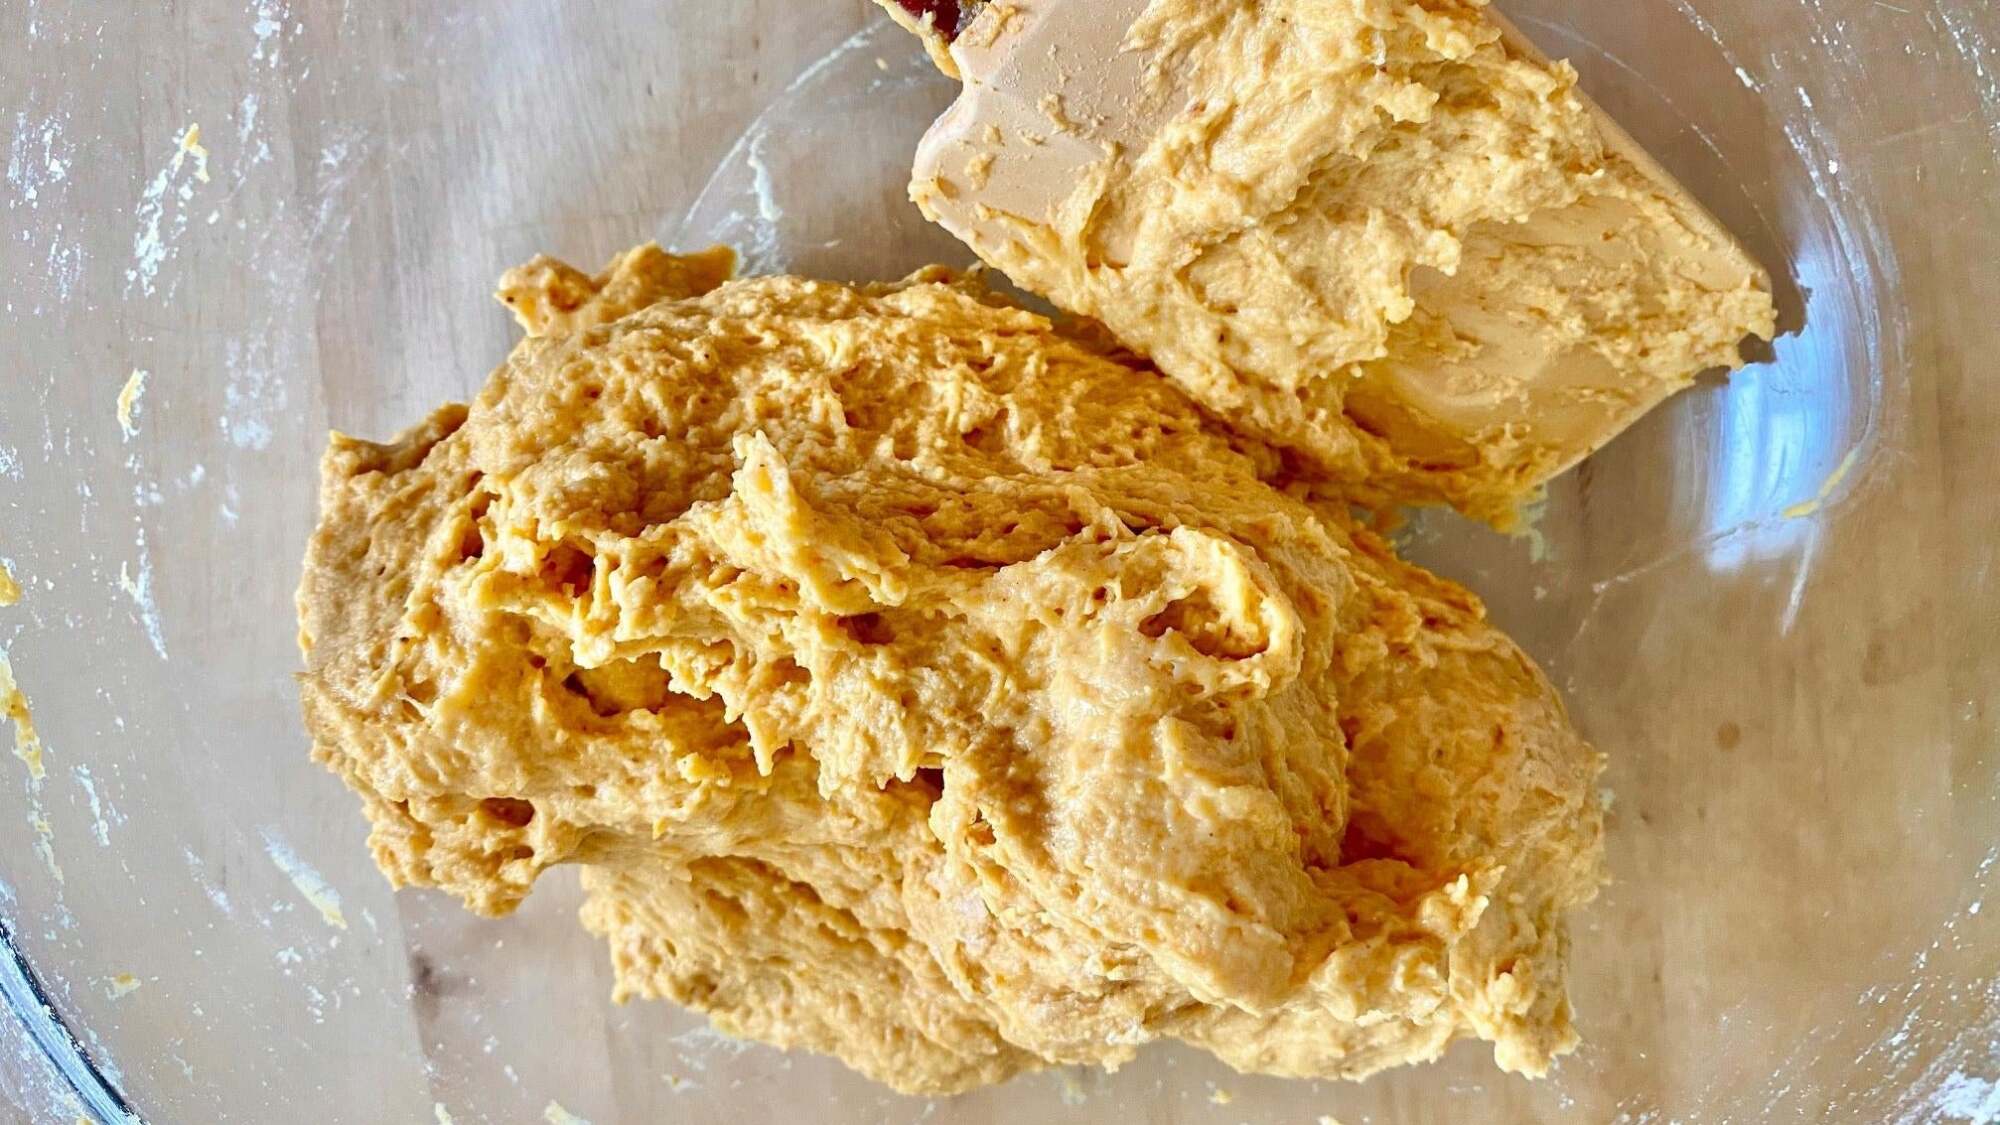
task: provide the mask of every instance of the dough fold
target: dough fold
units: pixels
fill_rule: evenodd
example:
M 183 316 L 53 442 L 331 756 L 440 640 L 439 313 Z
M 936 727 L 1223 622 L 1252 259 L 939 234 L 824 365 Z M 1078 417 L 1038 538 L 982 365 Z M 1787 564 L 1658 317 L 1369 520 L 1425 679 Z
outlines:
M 449 405 L 386 445 L 334 436 L 298 599 L 304 712 L 316 755 L 363 798 L 376 860 L 395 884 L 440 887 L 489 915 L 510 911 L 553 864 L 584 865 L 584 923 L 609 942 L 621 996 L 659 996 L 705 1011 L 727 1032 L 828 1053 L 905 1092 L 956 1092 L 1050 1063 L 1117 1065 L 1154 1038 L 1193 1042 L 1248 1072 L 1346 1078 L 1433 1056 L 1461 1036 L 1489 1040 L 1502 1067 L 1537 1074 L 1576 1042 L 1565 992 L 1565 916 L 1600 883 L 1599 757 L 1573 731 L 1550 684 L 1461 588 L 1400 561 L 1337 501 L 1318 499 L 1272 446 L 1224 428 L 1152 367 L 938 270 L 861 289 L 786 277 L 727 281 L 725 252 L 679 259 L 642 247 L 594 278 L 544 259 L 509 274 L 501 290 L 529 333 L 470 406 Z

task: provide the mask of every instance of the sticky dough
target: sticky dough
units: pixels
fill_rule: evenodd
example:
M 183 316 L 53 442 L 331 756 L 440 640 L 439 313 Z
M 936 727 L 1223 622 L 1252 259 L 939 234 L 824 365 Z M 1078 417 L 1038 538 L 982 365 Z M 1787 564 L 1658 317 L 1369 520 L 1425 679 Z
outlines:
M 1348 1078 L 1435 1055 L 1463 1036 L 1489 1041 L 1502 1067 L 1537 1074 L 1576 1041 L 1565 993 L 1566 915 L 1600 883 L 1599 757 L 1574 732 L 1548 682 L 1463 589 L 1398 560 L 1336 502 L 1311 502 L 1270 446 L 1223 429 L 1151 368 L 937 270 L 871 289 L 781 277 L 725 281 L 726 254 L 677 259 L 646 246 L 595 278 L 542 259 L 501 284 L 529 334 L 470 406 L 449 405 L 389 444 L 334 437 L 299 596 L 305 713 L 315 752 L 363 798 L 376 860 L 395 884 L 443 887 L 483 914 L 507 913 L 554 864 L 583 866 L 584 924 L 609 942 L 620 997 L 666 997 L 707 1013 L 723 1032 L 829 1053 L 899 1090 L 954 1092 L 1057 1062 L 1117 1065 L 1155 1038 L 1195 1043 L 1246 1072 Z

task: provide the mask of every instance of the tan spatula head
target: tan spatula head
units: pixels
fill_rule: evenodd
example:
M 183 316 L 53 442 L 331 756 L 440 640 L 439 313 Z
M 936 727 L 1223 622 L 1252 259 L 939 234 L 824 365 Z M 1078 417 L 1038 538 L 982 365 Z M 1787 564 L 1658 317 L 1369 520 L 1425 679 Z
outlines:
M 1739 366 L 1742 339 L 1774 334 L 1767 275 L 1719 223 L 1513 27 L 1473 0 L 994 0 L 883 0 L 965 87 L 919 145 L 911 193 L 928 214 L 1023 287 L 1104 323 L 1212 411 L 1297 453 L 1364 503 L 1448 503 L 1501 524 L 1545 481 L 1599 447 L 1704 369 Z

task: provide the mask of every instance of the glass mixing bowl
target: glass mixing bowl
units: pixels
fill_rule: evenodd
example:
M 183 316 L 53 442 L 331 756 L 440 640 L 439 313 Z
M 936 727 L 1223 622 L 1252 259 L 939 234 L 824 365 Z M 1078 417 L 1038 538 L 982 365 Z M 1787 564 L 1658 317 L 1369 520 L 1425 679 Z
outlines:
M 314 464 L 329 426 L 380 438 L 476 388 L 512 334 L 486 292 L 500 269 L 544 249 L 590 265 L 636 240 L 739 245 L 749 268 L 871 278 L 969 256 L 904 202 L 907 154 L 952 90 L 869 5 L 527 0 L 341 5 L 266 0 L 72 7 L 17 0 L 1 10 L 0 120 L 11 130 L 0 232 L 0 554 L 24 591 L 0 616 L 0 639 L 40 736 L 43 777 L 8 759 L 0 816 L 0 1098 L 27 1120 L 419 1122 L 852 1120 L 1453 1121 L 1991 1120 L 2000 1109 L 2000 901 L 1980 909 L 1995 881 L 2000 495 L 2000 17 L 1986 0 L 1510 0 L 1505 8 L 1762 256 L 1778 277 L 1786 335 L 1748 370 L 1681 395 L 1556 486 L 1532 534 L 1510 539 L 1434 515 L 1410 528 L 1406 549 L 1473 586 L 1565 691 L 1581 727 L 1609 754 L 1611 887 L 1576 922 L 1574 996 L 1587 1044 L 1540 1084 L 1498 1074 L 1479 1046 L 1356 1086 L 1245 1078 L 1188 1049 L 1152 1048 L 1118 1074 L 1057 1070 L 945 1103 L 896 1097 L 822 1058 L 730 1042 L 668 1004 L 610 1005 L 607 957 L 573 921 L 574 881 L 552 876 L 515 918 L 481 921 L 434 893 L 391 894 L 368 860 L 355 801 L 308 760 L 296 712 L 291 591 L 315 504 Z

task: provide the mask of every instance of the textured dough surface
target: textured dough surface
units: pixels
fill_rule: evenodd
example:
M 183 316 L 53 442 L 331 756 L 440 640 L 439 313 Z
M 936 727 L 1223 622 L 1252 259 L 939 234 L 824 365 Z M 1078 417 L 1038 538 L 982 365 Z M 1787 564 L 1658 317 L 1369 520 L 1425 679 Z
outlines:
M 1142 112 L 1163 122 L 1146 140 L 1105 152 L 1045 214 L 983 213 L 971 246 L 1020 285 L 1107 326 L 1221 418 L 1305 456 L 1357 498 L 1379 505 L 1443 502 L 1501 524 L 1548 479 L 1598 447 L 1703 370 L 1741 366 L 1740 341 L 1775 332 L 1768 277 L 1744 251 L 1577 92 L 1573 69 L 1544 61 L 1486 16 L 1483 0 L 1152 0 L 1124 45 L 1148 57 Z M 942 199 L 977 199 L 996 161 L 1036 158 L 1037 141 L 989 130 L 963 138 L 963 172 L 912 184 L 912 197 L 935 218 Z M 1057 129 L 1088 135 L 1089 125 L 1051 115 Z M 1077 65 L 1067 77 L 1088 88 L 1091 68 Z
M 396 884 L 442 887 L 483 913 L 508 912 L 552 864 L 584 865 L 584 923 L 609 941 L 621 996 L 664 996 L 708 1013 L 723 1031 L 828 1053 L 899 1090 L 957 1091 L 1051 1063 L 1118 1064 L 1154 1038 L 1193 1042 L 1247 1072 L 1348 1078 L 1435 1055 L 1461 1036 L 1489 1040 L 1502 1067 L 1538 1074 L 1575 1041 L 1565 989 L 1566 914 L 1600 882 L 1599 757 L 1573 731 L 1551 686 L 1463 589 L 1399 561 L 1337 503 L 1312 502 L 1268 446 L 1226 431 L 1153 370 L 935 270 L 870 289 L 780 277 L 721 282 L 726 256 L 675 259 L 646 246 L 595 278 L 544 259 L 507 275 L 501 292 L 531 332 L 469 407 L 450 405 L 387 445 L 336 435 L 323 462 L 322 512 L 299 593 L 304 707 L 316 754 L 364 799 L 376 860 Z

